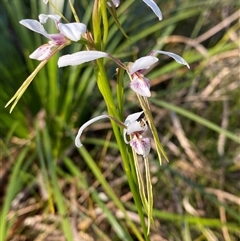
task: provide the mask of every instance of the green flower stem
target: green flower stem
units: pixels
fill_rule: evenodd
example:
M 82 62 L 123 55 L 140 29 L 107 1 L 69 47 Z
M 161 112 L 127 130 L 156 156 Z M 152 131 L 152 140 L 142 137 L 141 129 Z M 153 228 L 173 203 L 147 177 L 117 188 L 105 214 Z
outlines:
M 102 50 L 104 51 L 108 36 L 108 29 L 109 27 L 107 13 L 107 5 L 106 0 L 100 0 L 100 6 L 103 22 L 103 33 L 102 46 Z
M 150 229 L 151 221 L 153 220 L 152 216 L 153 208 L 153 198 L 152 187 L 151 180 L 150 169 L 148 157 L 145 157 L 144 160 L 146 176 L 147 192 L 148 201 L 147 206 L 148 223 L 148 235 L 150 231 Z
M 111 121 L 113 130 L 121 155 L 123 162 L 124 169 L 127 176 L 128 181 L 140 219 L 142 228 L 143 228 L 144 238 L 145 241 L 149 241 L 149 238 L 147 234 L 147 228 L 145 223 L 141 200 L 138 190 L 137 186 L 138 186 L 133 177 L 136 176 L 136 172 L 134 176 L 132 173 L 137 171 L 133 168 L 132 169 L 130 163 L 134 162 L 132 154 L 128 156 L 127 147 L 123 139 L 123 137 L 119 127 L 112 119 Z M 97 59 L 96 62 L 95 74 L 97 82 L 98 87 L 103 97 L 106 104 L 109 115 L 121 121 L 121 117 L 123 110 L 123 105 L 122 101 L 116 105 L 114 101 L 105 68 L 103 59 Z M 92 19 L 93 29 L 94 42 L 97 50 L 104 51 L 105 45 L 107 41 L 108 33 L 108 22 L 106 10 L 106 0 L 99 1 L 95 0 L 93 11 Z M 101 28 L 101 19 L 103 22 L 103 33 L 102 35 Z M 115 107 L 118 106 L 119 110 Z M 126 211 L 125 215 L 127 219 Z M 121 106 L 119 109 L 119 104 Z M 138 235 L 138 233 L 135 234 Z
M 94 41 L 97 49 L 101 49 L 101 28 L 100 26 L 101 18 L 99 14 L 99 9 L 98 0 L 95 0 L 93 8 L 92 19 L 93 31 Z
M 144 234 L 145 238 L 146 241 L 150 240 L 149 239 L 147 235 L 147 229 L 144 218 L 144 214 L 142 208 L 141 198 L 140 198 L 136 183 L 135 182 L 131 171 L 135 171 L 136 170 L 131 170 L 130 165 L 130 161 L 134 160 L 129 160 L 128 156 L 132 159 L 133 157 L 132 155 L 128 155 L 127 150 L 127 147 L 123 140 L 123 139 L 122 135 L 118 126 L 115 122 L 111 120 L 112 125 L 115 137 L 116 138 L 121 155 L 123 162 L 124 169 L 127 176 L 127 179 L 133 196 L 136 207 L 137 208 Z M 97 60 L 97 63 L 98 67 L 95 71 L 98 86 L 102 94 L 108 109 L 108 114 L 118 119 L 120 119 L 119 114 L 114 103 L 111 90 L 110 87 L 105 68 L 103 64 L 103 60 Z

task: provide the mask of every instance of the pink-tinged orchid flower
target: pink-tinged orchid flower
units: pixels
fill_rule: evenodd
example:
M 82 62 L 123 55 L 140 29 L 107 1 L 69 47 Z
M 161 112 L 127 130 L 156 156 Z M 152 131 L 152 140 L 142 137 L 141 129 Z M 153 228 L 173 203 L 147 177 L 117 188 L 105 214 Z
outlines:
M 144 77 L 144 76 L 142 73 L 143 71 L 147 69 L 153 65 L 157 62 L 158 62 L 158 58 L 157 58 L 153 56 L 146 56 L 138 59 L 133 63 L 130 65 L 129 69 L 129 73 L 131 77 L 131 79 L 130 88 L 136 93 L 142 96 L 150 97 L 151 96 L 150 89 L 150 80 Z
M 50 57 L 53 50 L 55 48 L 62 45 L 66 44 L 70 41 L 74 41 L 76 42 L 80 40 L 81 39 L 81 35 L 86 32 L 86 25 L 82 23 L 70 23 L 64 24 L 60 22 L 61 17 L 58 15 L 50 15 L 40 14 L 39 17 L 39 21 L 30 19 L 25 19 L 20 21 L 20 25 L 21 24 L 31 30 L 40 34 L 51 40 L 48 43 L 41 46 L 32 53 L 29 57 L 40 61 L 44 60 Z M 47 33 L 42 24 L 46 23 L 49 18 L 53 20 L 55 22 L 58 33 L 52 34 Z
M 141 118 L 141 117 L 144 111 L 129 115 L 126 119 L 124 123 L 111 116 L 107 115 L 101 115 L 94 118 L 88 121 L 81 126 L 75 139 L 75 144 L 79 149 L 82 145 L 80 138 L 84 129 L 93 123 L 99 120 L 107 118 L 111 119 L 121 126 L 124 127 L 124 140 L 126 144 L 130 144 L 130 145 L 136 153 L 145 157 L 148 155 L 151 147 L 150 138 L 146 137 L 143 138 L 142 133 L 148 130 L 148 127 L 144 118 Z M 126 135 L 130 135 L 132 140 L 128 141 Z
M 162 51 L 158 50 L 155 50 L 151 52 L 149 56 L 142 57 L 138 59 L 133 63 L 131 64 L 129 68 L 129 72 L 131 79 L 130 88 L 135 92 L 140 95 L 145 97 L 149 97 L 151 96 L 150 87 L 150 80 L 146 78 L 143 74 L 144 71 L 155 64 L 157 61 L 158 63 L 158 58 L 155 57 L 151 55 L 158 54 L 158 53 L 167 55 L 172 58 L 177 62 L 181 64 L 185 65 L 189 68 L 190 68 L 188 64 L 183 58 L 178 55 L 171 52 Z
M 149 129 L 145 120 L 142 116 L 143 115 L 143 111 L 139 112 L 129 115 L 126 119 L 124 123 L 127 126 L 124 130 L 124 140 L 126 144 L 130 144 L 130 145 L 136 153 L 143 156 L 143 157 L 147 157 L 150 151 L 151 147 L 151 142 L 150 138 L 146 137 L 144 137 L 141 135 Z M 131 136 L 131 140 L 129 141 L 127 140 L 126 135 L 126 134 Z

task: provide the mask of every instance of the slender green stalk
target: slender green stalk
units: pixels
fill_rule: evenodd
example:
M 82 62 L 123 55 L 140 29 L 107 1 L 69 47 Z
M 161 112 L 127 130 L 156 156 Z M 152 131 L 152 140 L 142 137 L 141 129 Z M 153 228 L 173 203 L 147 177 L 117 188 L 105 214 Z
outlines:
M 132 173 L 130 169 L 130 165 L 127 153 L 127 149 L 126 145 L 123 140 L 122 134 L 121 134 L 117 124 L 112 121 L 111 121 L 115 137 L 117 141 L 122 158 L 125 171 L 129 184 L 139 215 L 144 233 L 145 239 L 146 241 L 150 239 L 149 238 L 147 234 L 147 230 L 142 209 L 141 199 L 137 190 L 137 186 L 133 178 Z M 111 92 L 108 79 L 106 73 L 102 60 L 98 60 L 99 68 L 99 73 L 98 71 L 96 77 L 100 77 L 97 82 L 99 86 L 99 88 L 103 95 L 103 97 L 107 106 L 109 115 L 110 115 L 118 119 L 119 119 L 119 115 L 115 106 L 114 103 Z

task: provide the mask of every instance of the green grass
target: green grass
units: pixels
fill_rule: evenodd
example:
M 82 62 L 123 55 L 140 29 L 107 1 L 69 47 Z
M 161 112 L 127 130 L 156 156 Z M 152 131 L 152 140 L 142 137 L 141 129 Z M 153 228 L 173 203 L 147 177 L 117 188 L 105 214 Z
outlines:
M 37 61 L 29 59 L 28 55 L 47 40 L 18 24 L 21 19 L 30 18 L 37 19 L 39 13 L 49 13 L 50 9 L 39 1 L 9 1 L 5 0 L 0 3 L 0 53 L 3 57 L 0 64 L 1 78 L 0 86 L 1 168 L 0 227 L 1 240 L 105 240 L 146 240 L 146 228 L 143 217 L 144 213 L 138 194 L 130 190 L 137 190 L 135 176 L 129 185 L 128 175 L 132 175 L 126 163 L 121 158 L 118 145 L 109 122 L 99 122 L 86 129 L 82 138 L 84 148 L 77 150 L 74 145 L 74 138 L 78 128 L 86 121 L 95 116 L 106 112 L 107 108 L 98 89 L 94 74 L 94 66 L 90 64 L 57 69 L 57 55 L 41 70 L 28 88 L 11 114 L 4 106 L 37 65 Z M 238 240 L 240 236 L 239 227 L 239 203 L 240 187 L 238 181 L 240 173 L 239 158 L 240 149 L 239 98 L 239 51 L 237 19 L 224 26 L 194 47 L 189 40 L 197 39 L 232 14 L 239 8 L 239 4 L 227 1 L 157 1 L 164 15 L 163 21 L 159 22 L 148 7 L 140 0 L 123 2 L 117 10 L 118 19 L 129 39 L 126 38 L 116 26 L 111 16 L 109 20 L 109 34 L 105 50 L 123 61 L 133 61 L 154 49 L 160 49 L 177 53 L 185 58 L 191 67 L 190 71 L 164 56 L 159 56 L 159 64 L 146 75 L 151 81 L 152 96 L 149 101 L 158 133 L 169 160 L 161 166 L 153 145 L 149 158 L 154 200 L 152 213 L 154 221 L 149 236 L 149 240 Z M 116 85 L 115 65 L 107 59 L 104 63 L 115 103 L 124 119 L 130 113 L 139 111 L 138 100 L 132 91 L 128 89 L 129 80 L 127 75 L 123 75 L 125 90 L 122 94 Z M 74 5 L 80 18 L 92 32 L 91 19 L 92 1 L 75 1 Z M 84 49 L 82 45 L 74 44 L 59 53 L 71 53 Z M 71 11 L 67 2 L 60 10 L 67 18 L 71 20 Z M 182 41 L 181 35 L 189 39 Z M 124 98 L 123 105 L 117 106 Z M 140 167 L 144 166 L 140 160 Z

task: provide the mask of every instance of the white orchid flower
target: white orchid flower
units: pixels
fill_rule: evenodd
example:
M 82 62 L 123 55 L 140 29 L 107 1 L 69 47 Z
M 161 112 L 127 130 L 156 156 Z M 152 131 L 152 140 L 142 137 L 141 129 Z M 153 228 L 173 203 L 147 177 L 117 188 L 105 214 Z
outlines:
M 158 62 L 158 58 L 157 58 L 153 56 L 146 56 L 138 59 L 133 63 L 130 65 L 129 69 L 129 73 L 131 77 L 131 80 L 130 87 L 133 91 L 142 96 L 150 97 L 151 96 L 150 89 L 150 80 L 144 77 L 144 76 L 142 73 L 143 71 L 147 69 L 153 65 L 157 62 Z
M 148 126 L 143 116 L 142 118 L 143 112 L 142 110 L 142 112 L 138 112 L 134 114 L 129 115 L 126 119 L 124 123 L 127 126 L 124 130 L 124 140 L 126 144 L 129 144 L 136 153 L 143 156 L 143 157 L 147 157 L 150 151 L 151 147 L 151 139 L 147 137 L 143 137 L 142 134 L 148 130 Z M 127 140 L 126 135 L 126 134 L 130 135 L 132 137 L 130 141 Z
M 148 155 L 151 147 L 150 138 L 144 138 L 142 137 L 142 133 L 148 130 L 148 127 L 145 120 L 141 117 L 143 113 L 143 112 L 144 111 L 129 115 L 126 119 L 124 123 L 111 116 L 107 115 L 101 115 L 94 118 L 88 121 L 81 126 L 79 130 L 75 139 L 75 144 L 79 149 L 82 145 L 80 138 L 84 130 L 84 129 L 93 123 L 99 120 L 109 118 L 107 119 L 111 119 L 121 126 L 124 127 L 124 140 L 126 144 L 130 144 L 130 145 L 137 154 L 142 155 L 145 157 Z M 132 140 L 128 141 L 126 135 L 130 135 Z
M 124 140 L 126 144 L 130 143 L 127 141 L 126 134 L 131 135 L 134 133 L 141 133 L 147 131 L 148 128 L 146 123 L 143 118 L 140 117 L 143 115 L 143 110 L 142 112 L 138 112 L 130 115 L 125 119 L 124 124 L 127 127 L 124 130 Z
M 53 50 L 55 48 L 62 45 L 66 44 L 71 41 L 75 41 L 76 42 L 80 40 L 81 39 L 81 35 L 86 32 L 86 25 L 82 23 L 70 23 L 64 24 L 60 22 L 61 17 L 58 15 L 50 15 L 40 14 L 39 17 L 39 21 L 31 19 L 25 19 L 20 21 L 20 25 L 21 24 L 31 30 L 40 34 L 51 40 L 48 43 L 41 46 L 32 53 L 29 57 L 40 61 L 44 60 L 50 57 Z M 58 33 L 54 34 L 50 34 L 44 29 L 43 24 L 46 23 L 49 18 L 53 20 L 55 22 Z
M 149 97 L 151 96 L 150 87 L 150 80 L 146 78 L 143 74 L 144 71 L 155 64 L 158 60 L 159 59 L 154 56 L 151 55 L 159 54 L 158 53 L 167 55 L 172 58 L 177 62 L 181 64 L 185 65 L 189 68 L 190 68 L 188 64 L 183 58 L 178 55 L 171 52 L 162 51 L 158 50 L 155 50 L 151 52 L 149 56 L 142 57 L 136 60 L 134 63 L 130 64 L 129 69 L 129 74 L 131 79 L 130 88 L 135 92 L 140 95 L 145 97 Z

